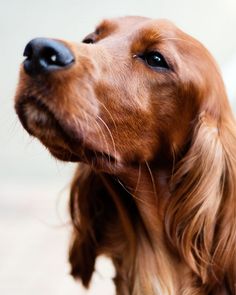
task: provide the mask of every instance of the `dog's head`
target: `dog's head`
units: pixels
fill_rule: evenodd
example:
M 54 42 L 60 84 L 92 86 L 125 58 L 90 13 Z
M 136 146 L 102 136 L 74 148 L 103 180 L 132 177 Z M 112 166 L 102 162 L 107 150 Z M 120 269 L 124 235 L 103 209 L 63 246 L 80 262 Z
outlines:
M 22 123 L 29 133 L 37 137 L 50 151 L 57 158 L 67 161 L 83 161 L 103 170 L 118 169 L 128 165 L 134 165 L 146 161 L 157 161 L 161 163 L 172 162 L 173 154 L 178 155 L 185 147 L 199 113 L 207 109 L 214 109 L 214 116 L 219 116 L 219 109 L 224 103 L 224 93 L 219 97 L 223 98 L 216 101 L 215 92 L 219 90 L 222 83 L 215 64 L 207 51 L 200 43 L 177 28 L 170 22 L 163 20 L 152 20 L 140 17 L 125 17 L 102 22 L 93 33 L 84 38 L 83 42 L 77 44 L 64 41 L 40 38 L 32 40 L 26 47 L 24 54 L 26 58 L 21 69 L 20 80 L 16 96 L 16 109 Z

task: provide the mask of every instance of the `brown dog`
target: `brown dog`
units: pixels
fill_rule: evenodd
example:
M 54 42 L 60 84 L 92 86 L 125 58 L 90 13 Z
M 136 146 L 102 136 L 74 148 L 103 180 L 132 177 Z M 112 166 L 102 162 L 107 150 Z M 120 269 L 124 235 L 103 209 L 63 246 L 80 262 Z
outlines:
M 103 21 L 92 34 L 88 35 L 80 44 L 42 38 L 32 40 L 26 47 L 24 54 L 26 58 L 21 69 L 20 80 L 16 96 L 16 110 L 23 125 L 29 133 L 38 138 L 56 158 L 66 161 L 82 162 L 72 184 L 70 207 L 74 233 L 70 254 L 73 276 L 80 278 L 85 286 L 89 285 L 96 257 L 101 254 L 107 254 L 113 261 L 117 272 L 115 282 L 118 295 L 236 295 L 236 128 L 219 71 L 209 52 L 197 41 L 177 28 L 171 22 L 138 17 L 126 17 Z

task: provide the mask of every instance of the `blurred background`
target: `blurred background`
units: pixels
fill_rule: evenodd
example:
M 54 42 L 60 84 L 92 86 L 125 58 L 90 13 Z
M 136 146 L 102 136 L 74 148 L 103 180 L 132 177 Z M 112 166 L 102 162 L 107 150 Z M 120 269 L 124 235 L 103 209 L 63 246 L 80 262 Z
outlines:
M 70 227 L 67 212 L 68 190 L 70 182 L 75 166 L 71 164 L 64 164 L 52 158 L 43 146 L 28 136 L 19 123 L 14 112 L 14 94 L 17 83 L 19 66 L 23 59 L 22 55 L 24 47 L 29 40 L 35 37 L 51 37 L 79 41 L 87 34 L 93 31 L 95 25 L 103 18 L 127 15 L 141 15 L 156 18 L 169 18 L 185 31 L 199 39 L 213 54 L 220 65 L 232 106 L 236 111 L 236 37 L 235 33 L 236 25 L 236 0 L 180 0 L 176 1 L 168 0 L 121 0 L 117 1 L 107 0 L 39 0 L 0 0 L 0 180 L 0 294 L 7 295 L 23 295 L 52 294 L 63 295 L 86 294 L 91 295 L 106 294 L 111 295 L 115 293 L 109 277 L 115 274 L 108 260 L 102 258 L 98 264 L 90 291 L 86 292 L 69 275 L 69 266 L 67 262 L 67 253 L 69 241 Z

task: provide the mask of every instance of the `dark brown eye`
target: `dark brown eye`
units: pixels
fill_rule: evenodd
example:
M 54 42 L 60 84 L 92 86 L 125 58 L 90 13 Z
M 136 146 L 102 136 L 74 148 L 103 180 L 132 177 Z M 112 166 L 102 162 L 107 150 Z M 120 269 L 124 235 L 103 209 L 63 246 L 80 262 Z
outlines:
M 81 42 L 88 44 L 93 44 L 94 42 L 94 40 L 90 38 L 86 38 Z
M 153 68 L 160 68 L 169 69 L 169 67 L 164 57 L 159 52 L 155 51 L 150 51 L 152 52 L 148 52 L 141 55 L 140 57 L 145 61 L 147 65 Z
M 82 40 L 82 42 L 87 44 L 91 44 L 95 43 L 96 39 L 96 34 L 94 33 L 92 33 L 88 35 Z

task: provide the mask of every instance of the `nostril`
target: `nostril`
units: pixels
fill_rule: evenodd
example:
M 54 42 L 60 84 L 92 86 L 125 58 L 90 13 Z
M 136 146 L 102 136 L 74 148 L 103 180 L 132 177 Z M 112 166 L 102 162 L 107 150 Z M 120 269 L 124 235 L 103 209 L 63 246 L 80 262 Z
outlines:
M 62 65 L 63 67 L 63 63 L 61 63 L 58 57 L 58 53 L 52 48 L 48 47 L 49 48 L 45 47 L 43 51 L 42 56 L 47 64 L 50 65 Z
M 26 73 L 32 76 L 44 73 L 52 72 L 69 67 L 75 60 L 74 56 L 68 47 L 64 43 L 52 39 L 40 38 L 36 38 L 29 42 L 26 47 L 23 54 L 26 58 L 24 62 L 24 68 Z
M 54 65 L 62 67 L 66 66 L 74 62 L 74 57 L 70 54 L 68 49 L 66 47 L 62 49 L 61 47 L 59 51 L 58 48 L 50 47 L 44 47 L 41 52 L 41 58 L 40 56 L 41 62 L 48 66 L 52 66 Z

